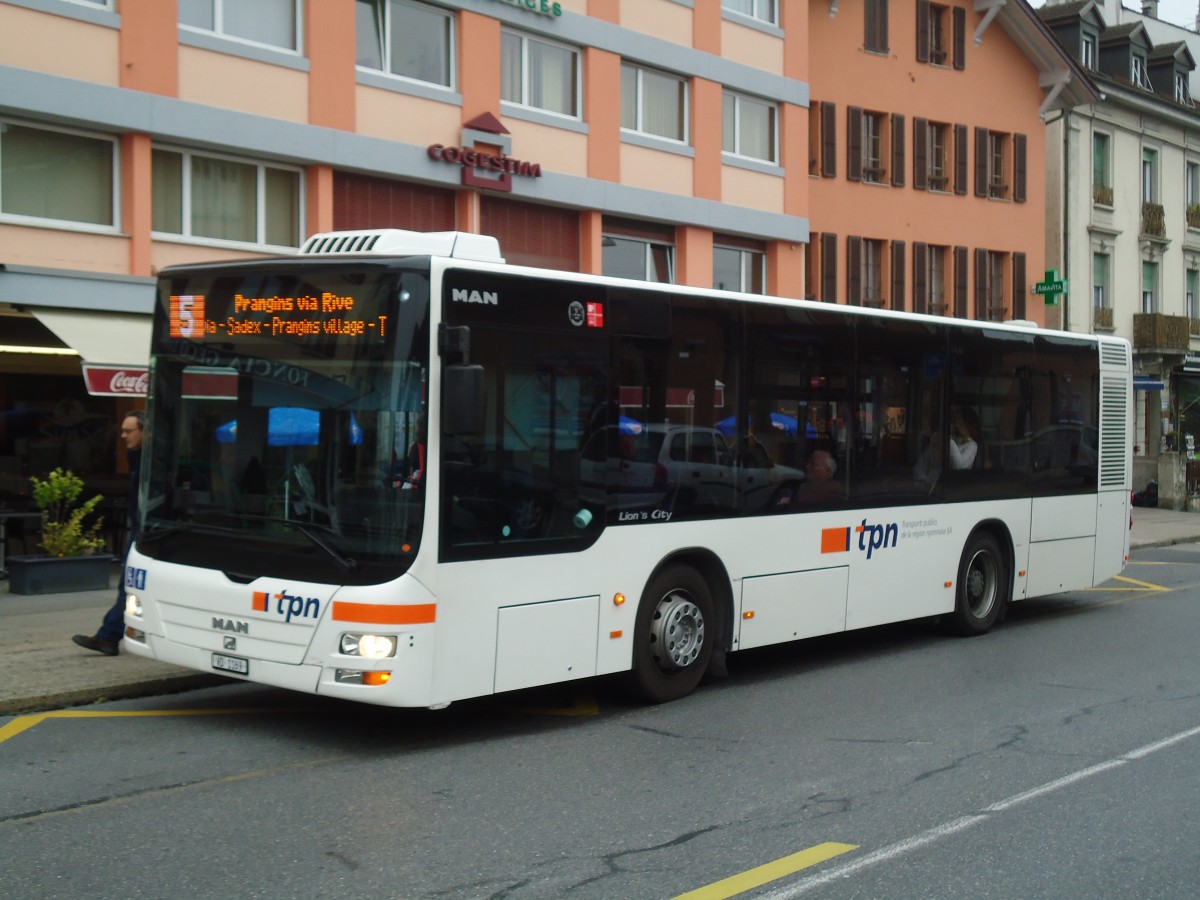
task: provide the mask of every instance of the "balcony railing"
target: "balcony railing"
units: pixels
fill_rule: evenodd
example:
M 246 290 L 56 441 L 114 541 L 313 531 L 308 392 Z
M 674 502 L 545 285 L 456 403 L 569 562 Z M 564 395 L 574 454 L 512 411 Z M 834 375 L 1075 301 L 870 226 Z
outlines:
M 1141 234 L 1160 238 L 1165 236 L 1165 218 L 1163 206 L 1155 203 L 1143 203 L 1142 210 Z
M 1200 336 L 1200 319 L 1194 318 L 1189 318 L 1189 327 L 1191 337 L 1196 337 Z
M 1113 187 L 1096 184 L 1093 187 L 1093 198 L 1094 204 L 1112 207 L 1113 203 Z
M 1190 345 L 1191 321 L 1188 317 L 1159 314 L 1134 314 L 1133 319 L 1133 343 L 1135 350 L 1168 350 L 1187 351 Z
M 1098 307 L 1093 307 L 1093 317 L 1094 327 L 1098 329 L 1109 330 L 1113 330 L 1113 312 L 1112 308 Z

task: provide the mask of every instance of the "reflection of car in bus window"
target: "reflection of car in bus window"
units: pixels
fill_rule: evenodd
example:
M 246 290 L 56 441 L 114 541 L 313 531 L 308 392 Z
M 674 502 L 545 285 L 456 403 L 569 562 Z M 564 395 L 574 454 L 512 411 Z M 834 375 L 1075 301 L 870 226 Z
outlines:
M 681 513 L 738 509 L 739 501 L 744 510 L 761 510 L 771 506 L 779 492 L 789 495 L 804 478 L 804 471 L 772 463 L 764 452 L 735 455 L 720 430 L 669 424 L 643 425 L 636 433 L 613 426 L 593 435 L 581 451 L 580 486 L 593 504 L 607 491 L 615 495 L 615 507 L 624 510 L 662 508 Z

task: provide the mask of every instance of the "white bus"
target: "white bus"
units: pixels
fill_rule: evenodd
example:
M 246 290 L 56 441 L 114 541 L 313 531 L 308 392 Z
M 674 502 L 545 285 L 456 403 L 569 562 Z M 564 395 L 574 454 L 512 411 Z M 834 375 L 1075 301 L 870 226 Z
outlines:
M 436 708 L 464 698 L 616 673 L 652 702 L 685 696 L 733 651 L 923 617 L 938 618 L 964 634 L 986 633 L 1021 598 L 1095 586 L 1123 570 L 1129 550 L 1132 385 L 1130 346 L 1123 340 L 1046 331 L 1029 324 L 971 321 L 506 266 L 492 237 L 383 231 L 314 235 L 296 257 L 164 269 L 155 312 L 139 538 L 127 561 L 126 647 L 134 653 L 260 683 L 377 704 Z

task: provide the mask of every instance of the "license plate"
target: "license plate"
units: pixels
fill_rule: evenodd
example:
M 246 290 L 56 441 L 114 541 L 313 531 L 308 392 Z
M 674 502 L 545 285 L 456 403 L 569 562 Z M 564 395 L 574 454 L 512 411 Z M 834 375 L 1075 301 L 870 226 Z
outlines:
M 213 668 L 245 676 L 248 676 L 249 670 L 249 661 L 243 658 L 235 657 L 217 653 L 212 653 L 212 664 Z

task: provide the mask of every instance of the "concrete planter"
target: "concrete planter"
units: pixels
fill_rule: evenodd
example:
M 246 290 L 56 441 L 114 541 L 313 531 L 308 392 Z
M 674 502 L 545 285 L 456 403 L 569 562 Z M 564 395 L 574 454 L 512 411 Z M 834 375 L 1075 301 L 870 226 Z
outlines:
M 61 558 L 45 556 L 9 556 L 5 563 L 9 574 L 9 593 L 31 595 L 108 589 L 115 556 L 108 554 L 95 554 L 88 556 L 66 557 Z

